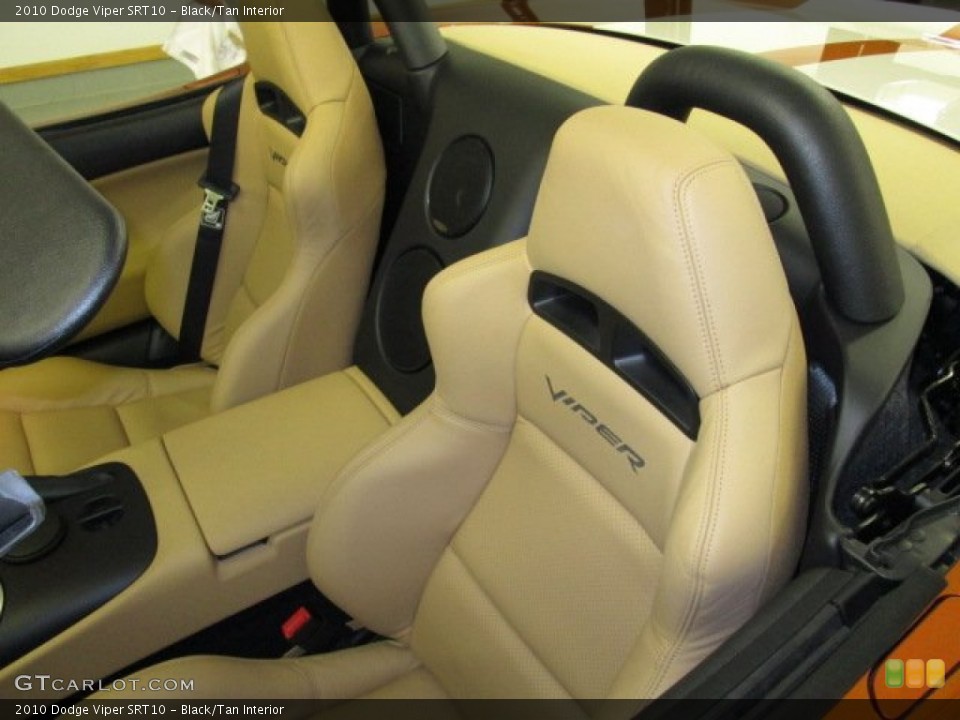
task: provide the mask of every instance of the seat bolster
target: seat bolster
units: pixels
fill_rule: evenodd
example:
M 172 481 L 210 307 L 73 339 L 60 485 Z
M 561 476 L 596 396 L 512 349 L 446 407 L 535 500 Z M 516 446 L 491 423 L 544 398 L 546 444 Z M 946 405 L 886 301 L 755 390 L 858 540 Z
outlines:
M 395 680 L 363 696 L 363 700 L 392 700 L 427 699 L 435 701 L 449 698 L 450 696 L 430 671 L 422 666 L 401 676 Z M 462 716 L 447 704 L 439 703 L 430 703 L 430 711 L 437 714 L 431 714 L 427 717 L 449 718 L 461 720 Z M 422 703 L 417 709 L 417 720 L 426 720 Z M 444 707 L 434 707 L 438 705 L 444 705 Z
M 154 700 L 181 699 L 196 701 L 208 699 L 270 699 L 341 700 L 356 699 L 402 680 L 406 676 L 417 671 L 419 663 L 409 649 L 392 642 L 381 642 L 337 652 L 293 659 L 263 660 L 207 656 L 193 656 L 160 663 L 114 683 L 111 689 L 90 696 L 93 701 L 147 698 Z M 164 689 L 170 681 L 193 681 L 192 690 Z M 148 691 L 152 687 L 157 687 L 158 691 Z
M 227 340 L 226 320 L 236 294 L 241 287 L 259 235 L 266 220 L 269 197 L 269 186 L 264 170 L 265 152 L 259 152 L 261 116 L 254 92 L 254 78 L 249 74 L 245 82 L 238 124 L 237 152 L 234 179 L 241 190 L 230 205 L 223 244 L 209 307 L 201 356 L 212 365 L 220 365 Z M 195 187 L 194 206 L 185 210 L 179 218 L 169 223 L 149 261 L 144 282 L 145 299 L 152 314 L 165 330 L 175 338 L 179 337 L 196 240 L 202 192 Z
M 527 295 L 530 270 L 526 239 L 521 239 L 460 261 L 435 277 L 427 287 L 423 302 L 423 317 L 430 348 L 435 364 L 437 393 L 448 407 L 458 414 L 480 423 L 499 426 L 512 426 L 517 416 L 515 366 L 520 336 L 531 313 Z
M 244 279 L 244 291 L 233 298 L 219 339 L 226 344 L 219 359 L 220 371 L 211 406 L 217 412 L 303 381 L 342 369 L 349 364 L 377 241 L 385 184 L 385 166 L 372 104 L 358 70 L 353 69 L 351 90 L 343 101 L 324 103 L 309 113 L 305 133 L 298 139 L 267 117 L 261 121 L 261 133 L 270 139 L 271 149 L 289 144 L 284 174 L 270 181 L 282 193 L 271 196 L 283 221 L 270 223 L 265 228 L 273 237 L 261 237 Z M 271 275 L 277 264 L 258 255 L 268 241 L 272 258 L 282 255 L 278 249 L 289 234 L 291 256 L 281 277 Z M 208 325 L 207 343 L 215 334 L 213 326 Z M 279 173 L 274 161 L 269 171 Z M 276 352 L 263 353 L 268 346 Z
M 6 369 L 0 372 L 0 410 L 27 412 L 97 406 L 116 406 L 148 398 L 203 388 L 212 383 L 216 371 L 202 366 L 186 366 L 170 370 L 148 370 L 111 366 L 72 357 L 53 357 L 23 367 Z
M 362 624 L 384 635 L 397 637 L 411 627 L 425 584 L 449 541 L 493 474 L 504 453 L 516 418 L 515 364 L 520 336 L 530 312 L 526 297 L 529 270 L 523 241 L 517 241 L 470 258 L 443 272 L 430 282 L 423 301 L 426 331 L 437 367 L 437 389 L 429 399 L 350 463 L 326 491 L 314 520 L 308 543 L 308 566 L 318 587 Z M 485 302 L 477 303 L 477 297 L 486 291 Z
M 806 363 L 797 320 L 787 330 L 792 340 L 786 349 L 783 367 L 737 383 L 703 400 L 705 423 L 687 469 L 667 540 L 664 567 L 651 618 L 611 692 L 616 697 L 659 696 L 713 652 L 734 631 L 749 620 L 768 599 L 785 584 L 795 570 L 803 543 L 808 497 L 807 474 L 807 441 L 805 421 Z
M 506 447 L 510 430 L 470 423 L 455 415 L 434 395 L 354 459 L 325 492 L 310 531 L 307 553 L 311 575 L 317 586 L 361 624 L 383 635 L 397 637 L 411 626 L 425 585 L 448 542 L 488 482 Z

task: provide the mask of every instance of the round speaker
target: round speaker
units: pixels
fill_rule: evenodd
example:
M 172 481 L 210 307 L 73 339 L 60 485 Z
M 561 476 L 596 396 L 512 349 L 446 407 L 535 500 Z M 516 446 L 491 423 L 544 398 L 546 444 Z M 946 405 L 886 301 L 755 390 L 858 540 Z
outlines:
M 443 152 L 432 169 L 427 191 L 427 215 L 431 225 L 439 235 L 449 238 L 460 238 L 476 226 L 486 210 L 490 200 L 494 179 L 494 157 L 488 145 L 482 138 L 475 136 L 463 136 L 452 142 Z
M 430 355 L 422 319 L 421 304 L 426 285 L 444 266 L 431 251 L 421 247 L 415 247 L 398 256 L 387 272 L 379 298 L 377 316 L 377 332 L 382 352 L 386 359 L 396 370 L 406 373 L 418 372 L 430 363 Z

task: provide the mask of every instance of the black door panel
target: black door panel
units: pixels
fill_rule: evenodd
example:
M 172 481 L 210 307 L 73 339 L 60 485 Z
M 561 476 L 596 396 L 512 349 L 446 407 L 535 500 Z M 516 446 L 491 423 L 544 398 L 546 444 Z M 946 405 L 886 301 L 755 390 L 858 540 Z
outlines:
M 56 149 L 83 177 L 90 180 L 143 164 L 203 147 L 209 144 L 202 124 L 202 104 L 212 89 L 204 88 L 187 94 L 131 108 L 49 126 L 39 130 L 40 135 Z

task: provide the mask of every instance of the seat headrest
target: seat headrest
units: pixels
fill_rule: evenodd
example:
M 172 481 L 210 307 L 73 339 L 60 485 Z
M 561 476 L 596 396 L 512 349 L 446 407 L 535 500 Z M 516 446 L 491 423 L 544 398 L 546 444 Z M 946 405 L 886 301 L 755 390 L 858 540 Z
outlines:
M 335 22 L 240 22 L 251 72 L 257 81 L 267 81 L 282 89 L 306 116 L 317 106 L 332 101 L 343 100 L 347 95 L 354 73 L 354 60 Z M 326 17 L 322 7 L 317 7 L 317 17 Z
M 528 252 L 532 267 L 570 281 L 600 297 L 638 327 L 676 366 L 700 397 L 781 365 L 794 311 L 780 261 L 754 190 L 736 159 L 678 121 L 634 108 L 613 106 L 588 109 L 567 120 L 556 136 L 540 190 L 529 235 Z

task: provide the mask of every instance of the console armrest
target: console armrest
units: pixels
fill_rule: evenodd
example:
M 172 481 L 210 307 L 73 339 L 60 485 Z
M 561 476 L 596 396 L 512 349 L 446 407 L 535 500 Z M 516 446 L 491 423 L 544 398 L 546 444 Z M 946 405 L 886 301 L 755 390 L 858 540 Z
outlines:
M 209 549 L 217 556 L 226 556 L 312 518 L 326 486 L 356 453 L 400 418 L 382 394 L 358 369 L 349 368 L 238 407 L 167 434 L 164 440 L 171 461 Z

